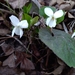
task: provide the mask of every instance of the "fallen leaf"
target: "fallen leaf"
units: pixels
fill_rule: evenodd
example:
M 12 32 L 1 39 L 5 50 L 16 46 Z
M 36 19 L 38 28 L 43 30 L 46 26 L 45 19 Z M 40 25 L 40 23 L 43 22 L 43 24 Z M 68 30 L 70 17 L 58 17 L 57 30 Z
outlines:
M 71 9 L 71 8 L 70 4 L 66 4 L 68 3 L 64 4 L 61 4 L 59 7 L 59 9 L 66 10 L 67 10 L 67 11 Z
M 33 61 L 28 60 L 30 59 L 25 58 L 25 59 L 21 61 L 21 63 L 20 68 L 24 70 L 34 70 L 35 68 L 32 62 Z
M 0 61 L 0 66 L 2 66 L 2 61 Z
M 63 3 L 65 1 L 63 0 L 57 0 L 57 2 L 59 5 Z
M 44 1 L 42 0 L 38 0 L 38 1 L 41 5 L 45 5 Z
M 68 17 L 71 18 L 75 18 L 72 14 L 68 12 Z
M 25 73 L 23 72 L 21 73 L 19 74 L 21 75 L 25 75 Z
M 1 29 L 0 27 L 0 35 L 3 36 L 8 34 L 9 33 L 11 32 L 9 30 L 4 28 L 5 29 Z
M 65 66 L 61 65 L 63 66 L 60 66 L 57 68 L 52 72 L 50 74 L 58 75 L 61 74 Z
M 14 49 L 11 45 L 7 44 L 4 42 L 1 46 L 6 56 L 12 54 L 14 51 Z
M 5 67 L 0 67 L 0 75 L 19 75 L 23 73 L 18 69 L 12 68 L 11 68 L 7 66 L 3 66 Z
M 61 60 L 58 58 L 57 61 L 59 65 L 64 66 L 65 66 L 65 63 Z
M 62 9 L 68 11 L 73 8 L 73 7 L 75 4 L 75 2 L 73 1 L 67 1 L 63 2 L 63 3 L 59 5 L 59 9 Z
M 38 50 L 38 49 L 35 44 L 32 44 L 31 46 L 31 50 L 32 50 L 34 55 L 36 56 L 40 56 L 40 54 Z
M 31 70 L 35 69 L 34 65 L 33 65 L 32 61 L 26 58 L 26 54 L 25 53 L 20 51 L 21 52 L 16 51 L 18 52 L 15 52 L 16 57 L 17 57 L 16 63 L 17 67 L 20 63 L 20 68 L 23 70 Z
M 15 67 L 15 64 L 16 56 L 14 54 L 10 55 L 3 63 L 3 66 Z
M 3 17 L 0 16 L 0 21 L 3 21 L 4 20 Z
M 51 6 L 55 4 L 56 4 L 57 1 L 56 0 L 52 0 L 49 2 L 49 6 Z
M 67 75 L 75 75 L 75 68 L 71 68 L 71 69 L 68 73 Z
M 17 8 L 21 8 L 28 2 L 30 1 L 28 0 L 4 0 L 7 1 L 14 9 Z

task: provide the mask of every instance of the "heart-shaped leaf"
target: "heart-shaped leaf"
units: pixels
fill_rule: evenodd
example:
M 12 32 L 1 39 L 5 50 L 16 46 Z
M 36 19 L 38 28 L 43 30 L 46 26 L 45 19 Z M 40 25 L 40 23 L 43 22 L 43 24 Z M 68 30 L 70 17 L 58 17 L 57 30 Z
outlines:
M 53 31 L 54 36 L 52 36 L 49 29 L 45 28 L 41 28 L 39 31 L 39 36 L 40 40 L 48 46 L 56 55 L 64 61 L 67 65 L 71 67 L 75 67 L 75 40 L 71 38 L 71 36 L 63 31 L 58 30 L 54 29 L 53 29 L 52 33 Z
M 45 18 L 49 17 L 45 14 L 44 9 L 47 7 L 52 9 L 53 13 L 54 12 L 57 10 L 53 7 L 49 6 L 50 7 L 46 6 L 44 6 L 40 8 L 39 11 L 40 16 L 43 16 Z

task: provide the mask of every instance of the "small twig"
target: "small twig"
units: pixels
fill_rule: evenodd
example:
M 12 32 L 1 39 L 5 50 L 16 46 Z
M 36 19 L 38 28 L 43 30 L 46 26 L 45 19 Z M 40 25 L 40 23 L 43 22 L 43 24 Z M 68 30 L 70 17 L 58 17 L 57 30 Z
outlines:
M 4 20 L 3 20 L 5 25 L 10 29 L 10 27 L 9 23 L 5 18 L 6 15 L 5 15 L 0 11 L 1 14 Z
M 11 11 L 10 11 L 3 9 L 0 8 L 1 13 L 2 12 L 5 12 L 11 14 L 15 14 L 13 15 L 19 16 L 17 14 Z
M 36 63 L 37 63 L 45 57 L 48 55 L 46 54 L 39 59 L 38 60 Z
M 69 24 L 68 22 L 68 26 L 70 26 L 69 32 L 73 33 L 72 32 L 72 30 L 75 24 L 75 20 L 71 21 Z
M 49 59 L 50 54 L 50 50 L 48 48 L 47 53 L 46 64 L 45 62 L 46 67 L 47 67 Z
M 68 32 L 68 30 L 64 22 L 62 23 L 63 25 L 64 30 L 67 34 Z
M 20 43 L 22 47 L 23 46 L 24 47 L 26 51 L 32 55 L 37 59 L 38 59 L 35 55 L 31 54 L 33 53 L 29 51 L 27 47 L 26 49 L 26 47 L 20 40 L 15 37 L 13 38 Z
M 9 9 L 7 10 L 9 10 L 13 13 L 11 14 L 16 14 L 14 15 L 18 16 L 15 11 L 11 8 L 10 7 L 8 3 L 7 4 L 7 5 L 4 4 L 0 2 L 0 4 L 7 8 Z
M 38 58 L 33 54 L 31 53 L 33 52 L 30 52 L 26 46 L 18 39 L 15 37 L 13 37 L 9 35 L 6 36 L 8 36 L 15 39 L 16 41 L 20 43 L 20 44 L 25 50 L 26 51 L 32 55 L 37 59 L 38 61 Z

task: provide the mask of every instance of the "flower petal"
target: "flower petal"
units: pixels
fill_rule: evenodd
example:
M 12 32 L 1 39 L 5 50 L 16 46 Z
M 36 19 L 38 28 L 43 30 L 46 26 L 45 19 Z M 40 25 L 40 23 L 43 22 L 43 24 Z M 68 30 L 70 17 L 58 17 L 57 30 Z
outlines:
M 23 31 L 24 30 L 20 29 L 20 39 L 23 35 Z
M 52 20 L 54 19 L 51 19 L 48 26 L 51 28 L 56 26 L 56 19 Z
M 16 30 L 16 27 L 14 27 L 14 29 L 12 31 L 12 37 L 13 37 Z
M 50 21 L 52 18 L 53 17 L 48 17 L 46 20 L 46 25 L 49 26 Z
M 45 14 L 48 16 L 53 16 L 53 12 L 51 8 L 46 7 L 44 10 Z
M 22 28 L 28 28 L 28 24 L 27 20 L 23 20 L 17 24 L 19 25 L 17 26 L 20 26 Z
M 17 26 L 17 25 L 19 22 L 19 20 L 16 16 L 12 15 L 8 18 L 10 19 L 13 26 Z
M 20 35 L 20 30 L 21 28 L 20 27 L 16 27 L 15 33 L 16 35 Z
M 74 32 L 71 37 L 72 39 L 75 35 L 75 32 Z
M 60 17 L 64 15 L 62 14 L 64 14 L 62 10 L 59 10 L 55 12 L 54 15 L 55 18 L 59 18 Z

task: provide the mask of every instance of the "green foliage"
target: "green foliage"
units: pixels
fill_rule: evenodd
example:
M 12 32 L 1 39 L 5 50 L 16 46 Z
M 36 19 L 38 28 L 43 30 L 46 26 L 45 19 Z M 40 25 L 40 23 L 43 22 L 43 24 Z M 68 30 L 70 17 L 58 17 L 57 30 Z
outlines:
M 45 17 L 43 18 L 47 18 L 47 16 L 44 12 L 44 9 L 48 6 L 43 6 L 43 8 L 42 6 L 39 10 L 39 15 Z M 54 12 L 57 10 L 53 7 L 49 6 L 53 11 Z
M 36 16 L 30 20 L 30 24 L 33 25 L 38 21 L 39 17 L 37 16 Z
M 23 9 L 23 13 L 29 13 L 31 9 L 32 5 L 32 3 L 28 3 L 30 4 L 24 6 Z
M 33 18 L 31 16 L 25 13 L 23 13 L 22 20 L 27 20 L 29 25 L 30 25 L 30 20 Z
M 38 21 L 39 17 L 37 16 L 36 16 L 33 18 L 29 15 L 25 13 L 23 13 L 22 20 L 24 20 L 24 19 L 28 21 L 29 27 L 30 27 L 36 23 Z
M 43 7 L 39 9 L 39 15 L 44 17 L 45 19 L 47 17 L 45 13 L 44 14 L 44 10 L 46 6 L 43 6 Z
M 24 20 L 24 19 L 28 21 L 29 27 L 29 28 L 37 22 L 39 18 L 40 17 L 36 16 L 33 18 L 32 18 L 30 14 L 29 16 L 30 10 L 31 12 L 32 4 L 34 3 L 30 3 L 28 4 L 23 7 L 23 11 L 22 20 Z
M 48 16 L 45 14 L 44 9 L 47 7 L 49 7 L 47 6 L 44 6 L 40 8 L 39 13 L 39 14 L 45 18 L 45 20 Z M 61 23 L 64 19 L 64 14 L 63 15 L 63 16 L 59 18 L 57 18 L 57 24 Z M 54 11 L 52 12 L 56 12 L 56 9 L 54 7 L 50 7 L 50 5 L 49 8 L 50 8 Z M 62 12 L 64 13 L 64 11 Z
M 57 19 L 57 24 L 61 23 L 64 19 L 64 14 L 65 16 L 64 10 L 63 13 L 64 13 L 62 17 L 58 18 Z
M 75 68 L 75 40 L 71 38 L 71 36 L 63 31 L 58 30 L 54 29 L 53 29 L 52 33 L 53 31 L 54 36 L 51 35 L 50 30 L 49 30 L 46 28 L 41 28 L 39 31 L 39 36 L 40 40 L 50 48 L 55 54 L 65 62 L 68 66 L 73 67 Z

